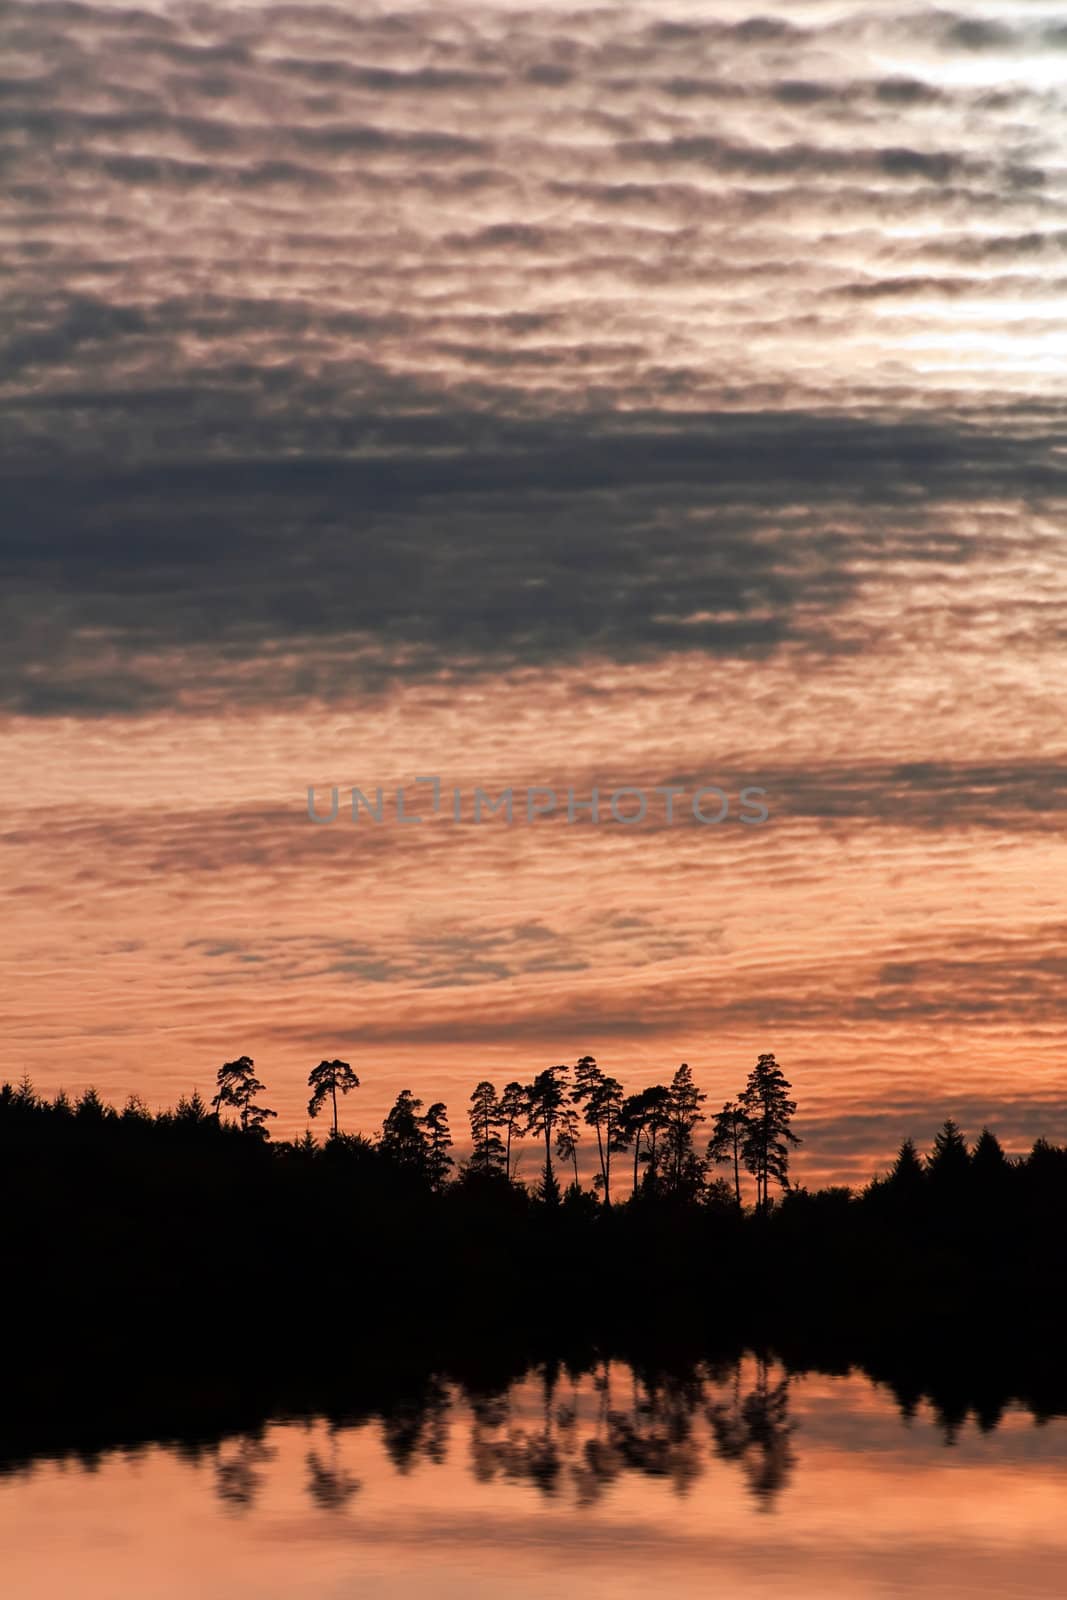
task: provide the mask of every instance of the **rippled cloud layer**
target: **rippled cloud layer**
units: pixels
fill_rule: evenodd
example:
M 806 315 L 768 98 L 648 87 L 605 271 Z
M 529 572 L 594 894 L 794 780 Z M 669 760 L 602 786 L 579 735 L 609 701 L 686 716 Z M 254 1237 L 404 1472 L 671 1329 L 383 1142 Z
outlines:
M 12 1070 L 131 1089 L 142 1048 L 167 1093 L 254 1033 L 293 1084 L 308 1053 L 383 1051 L 374 1115 L 415 1071 L 458 1092 L 471 1054 L 619 1052 L 635 1073 L 705 1058 L 710 1088 L 777 1043 L 814 1098 L 812 1171 L 881 1153 L 891 1131 L 858 1106 L 868 1061 L 893 1104 L 922 1106 L 932 1059 L 952 1064 L 930 1103 L 1007 1105 L 1022 1135 L 1062 1094 L 1062 920 L 1051 886 L 1063 869 L 1064 508 L 1067 497 L 1067 26 L 1059 3 L 722 4 L 520 5 L 139 4 L 18 1 L 0 6 L 0 223 L 5 241 L 0 342 L 0 701 L 7 741 L 3 851 L 20 943 L 5 956 L 18 997 Z M 543 828 L 328 834 L 306 824 L 306 784 L 405 783 L 426 770 L 503 784 L 767 782 L 772 819 L 751 837 Z

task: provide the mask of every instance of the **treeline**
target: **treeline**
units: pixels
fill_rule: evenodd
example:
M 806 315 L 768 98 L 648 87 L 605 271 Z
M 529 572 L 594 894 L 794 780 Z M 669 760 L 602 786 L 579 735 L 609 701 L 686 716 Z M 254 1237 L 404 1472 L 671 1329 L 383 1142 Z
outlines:
M 607 1208 L 622 1196 L 744 1209 L 746 1180 L 753 1210 L 766 1214 L 774 1208 L 772 1184 L 798 1202 L 810 1196 L 790 1183 L 790 1151 L 802 1142 L 792 1127 L 797 1108 L 774 1054 L 761 1054 L 739 1093 L 709 1118 L 689 1066 L 684 1062 L 669 1080 L 629 1093 L 590 1056 L 542 1070 L 530 1082 L 510 1081 L 499 1094 L 492 1082 L 481 1080 L 469 1096 L 470 1155 L 456 1162 L 447 1106 L 441 1101 L 427 1107 L 407 1088 L 399 1093 L 376 1138 L 341 1133 L 342 1101 L 361 1081 L 348 1062 L 324 1059 L 309 1073 L 309 1118 L 330 1110 L 328 1138 L 364 1169 L 390 1169 L 413 1187 L 440 1194 L 449 1184 L 477 1185 L 501 1178 L 543 1204 L 554 1205 L 582 1194 L 579 1153 L 586 1140 L 593 1168 L 592 1187 Z M 0 1137 L 91 1140 L 109 1128 L 143 1142 L 152 1129 L 165 1143 L 176 1136 L 184 1149 L 196 1137 L 236 1151 L 236 1133 L 248 1144 L 269 1143 L 268 1122 L 278 1113 L 259 1102 L 265 1088 L 250 1057 L 244 1055 L 218 1068 L 215 1094 L 208 1104 L 195 1089 L 172 1109 L 153 1113 L 139 1095 L 130 1095 L 122 1111 L 105 1103 L 93 1087 L 74 1101 L 62 1091 L 50 1100 L 37 1094 L 29 1079 L 0 1085 Z M 909 1137 L 903 1144 L 890 1174 L 873 1179 L 861 1196 L 880 1206 L 889 1197 L 918 1206 L 922 1195 L 942 1201 L 961 1187 L 974 1195 L 993 1188 L 1001 1200 L 1010 1190 L 1013 1174 L 1058 1169 L 1058 1149 L 1039 1139 L 1027 1157 L 1012 1161 L 989 1128 L 982 1130 L 972 1150 L 953 1119 L 947 1120 L 924 1158 Z M 270 1143 L 274 1158 L 312 1160 L 323 1151 L 308 1131 L 301 1140 Z M 521 1145 L 532 1138 L 539 1165 L 537 1180 L 529 1187 L 518 1178 Z M 822 1203 L 858 1198 L 846 1187 L 819 1191 Z
M 795 1337 L 849 1348 L 877 1334 L 929 1340 L 941 1325 L 1042 1339 L 1067 1262 L 1067 1150 L 1039 1140 L 1026 1157 L 1010 1159 L 988 1129 L 972 1143 L 949 1121 L 923 1155 L 907 1140 L 890 1171 L 859 1190 L 798 1188 L 789 1172 L 795 1102 L 773 1055 L 763 1055 L 734 1099 L 711 1116 L 686 1064 L 669 1081 L 628 1094 L 590 1058 L 497 1088 L 481 1081 L 469 1096 L 470 1150 L 457 1158 L 444 1105 L 401 1092 L 374 1140 L 341 1128 L 345 1097 L 360 1087 L 351 1065 L 323 1060 L 309 1076 L 310 1114 L 330 1117 L 327 1139 L 270 1140 L 263 1086 L 247 1056 L 220 1067 L 210 1102 L 193 1091 L 169 1111 L 153 1113 L 135 1097 L 117 1111 L 91 1089 L 76 1099 L 39 1096 L 28 1082 L 0 1087 L 0 1208 L 8 1340 L 42 1352 L 78 1329 L 78 1342 L 136 1363 L 161 1346 L 203 1350 L 230 1341 L 240 1369 L 283 1346 L 290 1360 L 343 1364 L 359 1344 L 519 1347 L 532 1357 L 549 1341 L 718 1337 L 753 1342 Z M 525 1183 L 516 1170 L 529 1140 L 538 1168 Z
M 311 1118 L 328 1105 L 332 1122 L 324 1145 L 307 1133 L 297 1141 L 269 1141 L 265 1124 L 277 1114 L 258 1102 L 265 1089 L 245 1055 L 218 1068 L 215 1095 L 207 1104 L 195 1088 L 171 1109 L 152 1112 L 140 1096 L 131 1094 L 121 1110 L 105 1102 L 94 1087 L 73 1100 L 63 1090 L 50 1099 L 37 1093 L 29 1079 L 0 1085 L 0 1152 L 6 1173 L 27 1168 L 49 1148 L 66 1153 L 204 1158 L 305 1171 L 339 1165 L 389 1180 L 395 1188 L 436 1196 L 454 1187 L 499 1192 L 502 1185 L 536 1206 L 587 1205 L 594 1195 L 604 1203 L 659 1201 L 744 1213 L 743 1172 L 751 1181 L 749 1214 L 837 1210 L 860 1202 L 873 1211 L 914 1217 L 967 1205 L 1001 1209 L 1015 1197 L 1038 1191 L 1067 1200 L 1067 1150 L 1039 1138 L 1025 1157 L 1009 1158 L 995 1134 L 984 1127 L 972 1147 L 953 1119 L 946 1120 L 924 1156 L 910 1137 L 904 1141 L 890 1170 L 859 1191 L 841 1185 L 810 1192 L 789 1182 L 789 1151 L 802 1142 L 791 1126 L 797 1106 L 773 1054 L 762 1054 L 737 1097 L 709 1118 L 688 1064 L 683 1063 L 669 1081 L 629 1094 L 590 1057 L 545 1069 L 528 1084 L 510 1081 L 499 1095 L 491 1082 L 479 1081 L 469 1100 L 470 1154 L 456 1162 L 445 1103 L 425 1104 L 406 1088 L 399 1093 L 377 1138 L 341 1132 L 340 1101 L 361 1083 L 348 1062 L 324 1059 L 309 1075 Z M 527 1185 L 518 1176 L 520 1146 L 532 1137 L 540 1160 L 537 1180 Z M 578 1165 L 584 1132 L 593 1162 L 592 1194 L 583 1189 Z M 783 1192 L 776 1202 L 771 1192 L 772 1181 Z
M 679 1067 L 668 1084 L 656 1084 L 627 1095 L 619 1081 L 602 1070 L 593 1056 L 582 1056 L 572 1068 L 560 1064 L 539 1072 L 531 1082 L 510 1081 L 500 1094 L 487 1079 L 474 1086 L 468 1109 L 472 1155 L 456 1166 L 446 1104 L 434 1101 L 426 1110 L 410 1089 L 403 1089 L 387 1115 L 379 1139 L 359 1143 L 435 1193 L 452 1179 L 503 1177 L 508 1184 L 517 1180 L 518 1145 L 529 1136 L 543 1146 L 543 1163 L 533 1194 L 547 1205 L 580 1192 L 579 1150 L 584 1136 L 589 1140 L 594 1166 L 593 1189 L 609 1207 L 619 1180 L 619 1159 L 632 1162 L 629 1193 L 659 1194 L 689 1200 L 732 1198 L 742 1206 L 742 1170 L 754 1180 L 756 1208 L 769 1209 L 771 1182 L 789 1190 L 789 1150 L 801 1142 L 790 1126 L 797 1107 L 773 1054 L 762 1054 L 740 1093 L 714 1116 L 705 1149 L 697 1139 L 707 1095 L 697 1088 L 687 1062 Z M 265 1139 L 276 1112 L 258 1101 L 265 1088 L 250 1057 L 243 1056 L 218 1068 L 210 1115 L 218 1125 L 230 1111 L 242 1133 Z M 341 1138 L 339 1102 L 361 1083 L 349 1062 L 323 1059 L 309 1074 L 308 1116 L 315 1118 L 328 1103 L 332 1114 L 331 1139 Z M 207 1124 L 210 1114 L 197 1092 L 180 1103 L 172 1118 L 185 1124 Z M 142 1101 L 132 1096 L 121 1116 L 142 1122 L 149 1114 Z M 4 1088 L 9 1100 L 34 1103 L 33 1087 L 24 1083 L 19 1091 Z M 66 1115 L 73 1109 L 62 1095 L 52 1107 Z M 88 1114 L 99 1113 L 94 1092 L 89 1090 Z M 315 1144 L 308 1132 L 299 1148 L 309 1153 Z M 713 1176 L 718 1166 L 729 1167 L 730 1180 Z

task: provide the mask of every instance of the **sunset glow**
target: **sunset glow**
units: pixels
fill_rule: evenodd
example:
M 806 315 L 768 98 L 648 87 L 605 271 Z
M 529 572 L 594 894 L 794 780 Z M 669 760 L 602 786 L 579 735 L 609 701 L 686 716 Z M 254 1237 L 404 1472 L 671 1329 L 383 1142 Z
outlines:
M 345 1122 L 371 1134 L 402 1087 L 449 1102 L 458 1134 L 469 1089 L 590 1053 L 633 1089 L 690 1063 L 715 1107 L 735 1091 L 761 1051 L 775 1051 L 799 1099 L 797 1181 L 866 1180 L 911 1132 L 923 1141 L 946 1115 L 995 1126 L 1010 1151 L 1067 1134 L 1064 676 L 1067 316 L 1067 100 L 1062 6 L 993 4 L 657 4 L 151 5 L 9 7 L 4 88 L 21 124 L 0 209 L 4 245 L 2 711 L 3 1077 L 168 1105 L 241 1052 L 254 1057 L 283 1138 L 303 1133 L 309 1068 L 339 1054 L 360 1072 Z M 431 773 L 449 790 L 764 787 L 770 816 L 761 827 L 487 820 L 310 824 L 307 787 L 407 789 Z

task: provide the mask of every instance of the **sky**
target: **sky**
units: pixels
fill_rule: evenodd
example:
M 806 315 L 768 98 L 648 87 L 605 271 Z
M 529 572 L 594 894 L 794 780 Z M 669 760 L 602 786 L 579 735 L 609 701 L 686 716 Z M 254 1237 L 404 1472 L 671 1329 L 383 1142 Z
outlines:
M 253 1055 L 283 1137 L 303 1133 L 310 1067 L 340 1055 L 361 1075 L 344 1124 L 372 1134 L 399 1089 L 448 1102 L 458 1137 L 473 1083 L 521 1078 L 589 1052 L 633 1090 L 690 1063 L 712 1110 L 738 1090 L 759 1053 L 774 1051 L 798 1099 L 799 1182 L 862 1180 L 950 1114 L 1022 1150 L 1038 1135 L 1066 1139 L 1064 872 L 1067 427 L 1067 20 L 1060 4 L 773 1 L 366 5 L 5 0 L 0 61 L 0 738 L 0 1076 L 167 1105 L 237 1054 Z M 655 797 L 643 823 L 566 816 L 566 794 L 684 788 L 673 822 Z M 515 790 L 516 816 L 471 817 L 474 788 Z M 690 796 L 716 784 L 732 802 L 721 826 L 695 820 Z M 382 823 L 345 811 L 352 786 L 387 797 Z M 555 789 L 560 807 L 528 823 L 521 800 L 530 785 Z M 743 787 L 765 789 L 766 822 L 739 820 Z M 338 785 L 338 821 L 309 820 L 308 786 L 324 808 Z M 439 775 L 446 800 L 432 816 L 425 776 Z M 395 817 L 398 788 L 422 823 Z

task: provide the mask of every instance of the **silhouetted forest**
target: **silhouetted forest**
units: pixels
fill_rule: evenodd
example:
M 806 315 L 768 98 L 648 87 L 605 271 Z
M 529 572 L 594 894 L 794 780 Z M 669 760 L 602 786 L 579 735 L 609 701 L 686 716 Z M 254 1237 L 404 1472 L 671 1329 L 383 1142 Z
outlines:
M 948 1120 L 924 1155 L 906 1140 L 890 1170 L 857 1192 L 839 1186 L 810 1192 L 790 1180 L 795 1104 L 774 1056 L 762 1056 L 735 1099 L 710 1116 L 685 1064 L 667 1082 L 627 1095 L 588 1058 L 497 1089 L 481 1081 L 469 1097 L 470 1153 L 456 1160 L 445 1106 L 401 1092 L 376 1139 L 342 1131 L 345 1096 L 360 1086 L 348 1063 L 324 1060 L 309 1076 L 309 1115 L 328 1115 L 326 1139 L 270 1140 L 262 1086 L 248 1057 L 222 1065 L 210 1103 L 194 1092 L 160 1114 L 133 1098 L 118 1112 L 91 1089 L 76 1100 L 40 1097 L 29 1083 L 0 1086 L 0 1188 L 4 1216 L 1 1457 L 157 1437 L 204 1437 L 256 1430 L 269 1415 L 320 1412 L 404 1413 L 446 1373 L 475 1393 L 513 1381 L 533 1364 L 562 1361 L 585 1371 L 614 1354 L 649 1370 L 685 1373 L 696 1361 L 734 1362 L 749 1348 L 799 1369 L 862 1370 L 890 1384 L 904 1407 L 930 1394 L 949 1425 L 970 1411 L 992 1425 L 1010 1399 L 1023 1399 L 1039 1416 L 1067 1412 L 1059 1291 L 1067 1264 L 1067 1150 L 1039 1140 L 1024 1158 L 1009 1159 L 988 1129 L 971 1142 Z M 611 1450 L 637 1459 L 646 1444 L 619 1436 Z M 530 1150 L 538 1155 L 528 1182 L 519 1173 Z M 233 1481 L 256 1466 L 240 1456 Z
M 354 1348 L 391 1343 L 430 1353 L 503 1343 L 529 1357 L 552 1340 L 813 1339 L 852 1350 L 888 1333 L 927 1343 L 957 1323 L 973 1338 L 1040 1341 L 1059 1336 L 1054 1294 L 1066 1267 L 1067 1150 L 1039 1140 L 1024 1159 L 1009 1159 L 988 1129 L 972 1143 L 948 1120 L 924 1156 L 907 1140 L 890 1171 L 856 1193 L 840 1186 L 811 1192 L 789 1181 L 795 1102 L 774 1056 L 764 1055 L 735 1098 L 710 1118 L 686 1064 L 667 1082 L 628 1095 L 589 1058 L 541 1072 L 528 1084 L 477 1084 L 469 1100 L 470 1154 L 456 1162 L 445 1107 L 402 1091 L 375 1139 L 342 1131 L 345 1096 L 360 1084 L 348 1063 L 324 1060 L 309 1076 L 310 1114 L 329 1113 L 327 1138 L 272 1142 L 253 1061 L 244 1056 L 219 1068 L 210 1105 L 194 1092 L 169 1111 L 154 1114 L 135 1098 L 117 1112 L 90 1089 L 76 1101 L 38 1096 L 28 1082 L 0 1087 L 0 1152 L 9 1345 L 39 1355 L 76 1345 L 86 1358 L 140 1364 L 152 1348 L 218 1352 L 220 1367 L 250 1369 L 284 1347 L 295 1359 L 343 1365 Z M 518 1177 L 520 1150 L 538 1152 L 532 1182 Z M 580 1182 L 582 1138 L 596 1170 L 592 1186 Z

